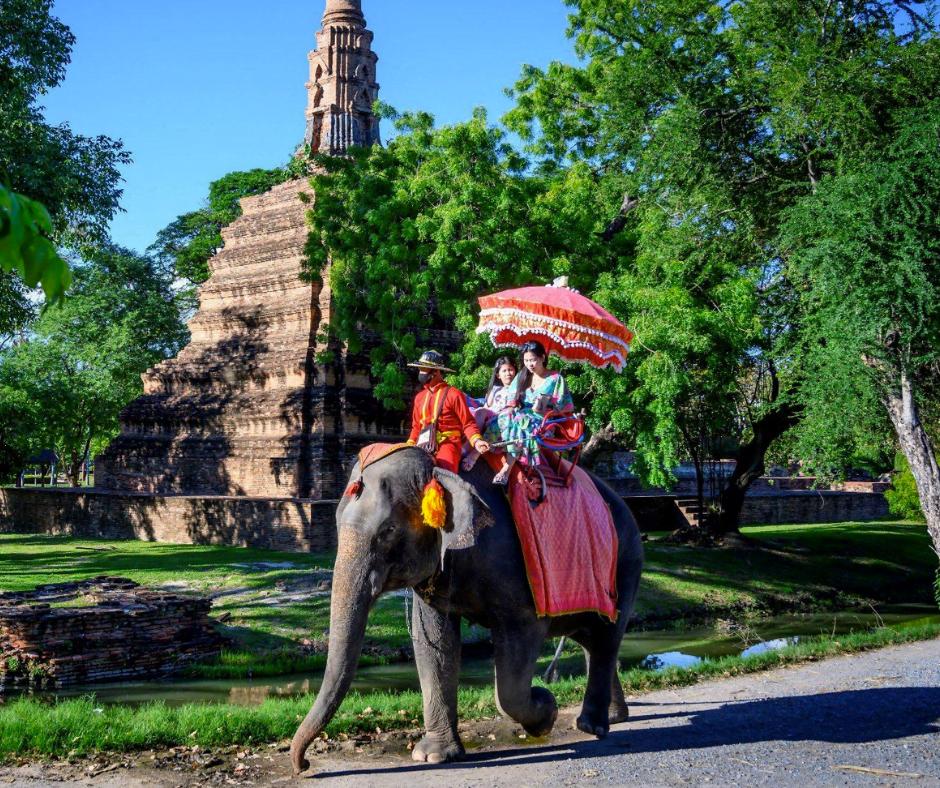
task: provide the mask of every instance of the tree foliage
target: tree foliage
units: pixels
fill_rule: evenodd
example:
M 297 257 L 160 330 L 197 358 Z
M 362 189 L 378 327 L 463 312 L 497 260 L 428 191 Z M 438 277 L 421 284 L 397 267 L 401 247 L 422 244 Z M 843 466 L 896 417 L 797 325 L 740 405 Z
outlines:
M 821 181 L 817 190 L 788 211 L 783 237 L 790 275 L 798 285 L 803 310 L 804 364 L 807 370 L 799 395 L 829 422 L 850 431 L 855 414 L 848 398 L 840 397 L 842 412 L 827 406 L 833 395 L 857 390 L 856 402 L 880 402 L 913 474 L 934 542 L 940 553 L 940 466 L 922 414 L 927 410 L 940 368 L 940 245 L 940 97 L 935 96 L 920 107 L 898 111 L 891 119 L 893 142 L 876 157 L 861 156 L 845 161 L 840 171 Z M 805 444 L 815 447 L 819 434 L 830 435 L 832 427 L 805 430 Z M 807 420 L 809 428 L 819 418 Z
M 0 185 L 0 272 L 7 274 L 16 273 L 27 287 L 42 286 L 48 303 L 58 302 L 71 282 L 71 274 L 67 264 L 57 252 L 51 240 L 52 226 L 48 211 L 40 203 L 12 192 Z M 0 280 L 0 335 L 7 333 L 30 313 L 17 289 L 10 280 Z
M 494 349 L 474 335 L 477 296 L 505 287 L 552 280 L 557 275 L 569 275 L 573 285 L 591 286 L 601 250 L 593 180 L 585 168 L 527 173 L 527 162 L 507 144 L 505 132 L 489 125 L 484 112 L 478 109 L 471 121 L 437 129 L 427 113 L 398 115 L 386 108 L 399 134 L 385 147 L 354 150 L 348 158 L 320 158 L 320 170 L 312 180 L 316 197 L 309 216 L 313 230 L 308 263 L 313 277 L 329 265 L 334 302 L 330 331 L 357 353 L 368 338 L 377 396 L 391 406 L 401 406 L 406 389 L 404 363 L 414 359 L 434 329 L 455 327 L 466 334 L 467 343 L 453 360 L 470 376 L 463 381 L 482 385 L 481 364 L 490 362 Z
M 52 239 L 75 248 L 87 244 L 102 243 L 107 237 L 107 226 L 118 209 L 121 192 L 119 167 L 131 161 L 121 143 L 103 136 L 89 137 L 75 134 L 67 124 L 51 125 L 45 121 L 39 99 L 63 80 L 75 39 L 67 27 L 52 15 L 52 0 L 4 0 L 0 5 L 0 119 L 0 181 L 12 190 L 44 205 L 50 215 Z
M 895 471 L 891 488 L 886 491 L 885 495 L 888 501 L 889 509 L 892 516 L 905 520 L 923 521 L 924 515 L 919 496 L 916 483 L 908 463 L 903 454 L 899 453 L 896 460 Z
M 739 494 L 763 469 L 765 448 L 801 418 L 802 406 L 795 394 L 802 376 L 799 332 L 801 303 L 789 281 L 777 238 L 785 209 L 812 192 L 844 160 L 884 146 L 896 108 L 920 105 L 935 89 L 935 79 L 923 62 L 935 58 L 930 4 L 777 0 L 714 2 L 707 0 L 567 0 L 573 9 L 570 28 L 581 63 L 527 69 L 515 88 L 516 104 L 506 121 L 529 141 L 532 151 L 555 160 L 590 164 L 606 197 L 613 227 L 635 233 L 636 260 L 623 260 L 614 273 L 613 291 L 620 294 L 620 310 L 637 332 L 630 396 L 618 399 L 607 413 L 613 425 L 633 425 L 641 470 L 649 480 L 662 481 L 676 461 L 712 440 L 698 425 L 712 425 L 745 441 L 738 454 Z M 631 204 L 628 216 L 616 209 Z
M 40 98 L 63 80 L 75 38 L 66 26 L 52 15 L 52 0 L 3 0 L 0 4 L 0 348 L 34 316 L 33 306 L 23 288 L 41 284 L 49 303 L 57 301 L 69 286 L 71 274 L 56 248 L 64 246 L 74 249 L 105 242 L 108 224 L 116 212 L 121 192 L 119 167 L 130 160 L 120 143 L 103 136 L 92 138 L 74 134 L 67 124 L 51 125 L 44 120 Z
M 172 287 L 172 277 L 150 259 L 111 245 L 94 252 L 75 267 L 75 282 L 69 297 L 57 308 L 46 310 L 35 322 L 28 340 L 4 351 L 0 357 L 0 423 L 13 427 L 0 431 L 0 453 L 5 457 L 5 472 L 17 469 L 30 454 L 52 447 L 68 462 L 74 480 L 82 460 L 116 434 L 120 409 L 141 392 L 141 374 L 159 360 L 176 354 L 188 337 Z

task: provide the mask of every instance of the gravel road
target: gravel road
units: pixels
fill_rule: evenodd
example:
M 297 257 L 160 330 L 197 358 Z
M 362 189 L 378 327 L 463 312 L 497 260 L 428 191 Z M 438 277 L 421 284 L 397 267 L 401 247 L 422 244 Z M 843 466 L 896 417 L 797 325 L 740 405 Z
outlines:
M 292 781 L 286 754 L 278 753 L 256 785 L 428 786 L 457 786 L 656 785 L 716 784 L 721 785 L 895 785 L 940 786 L 940 639 L 641 696 L 631 701 L 632 720 L 615 727 L 604 741 L 589 740 L 568 728 L 577 710 L 565 710 L 549 743 L 539 746 L 509 747 L 504 742 L 518 738 L 518 729 L 505 721 L 474 729 L 486 745 L 473 750 L 462 763 L 433 767 L 411 763 L 406 754 L 353 753 L 347 761 L 336 755 L 313 759 L 315 773 Z M 166 786 L 199 784 L 199 778 L 136 769 L 73 782 L 35 767 L 0 770 L 0 781 L 27 788 L 66 783 L 101 786 L 132 785 Z

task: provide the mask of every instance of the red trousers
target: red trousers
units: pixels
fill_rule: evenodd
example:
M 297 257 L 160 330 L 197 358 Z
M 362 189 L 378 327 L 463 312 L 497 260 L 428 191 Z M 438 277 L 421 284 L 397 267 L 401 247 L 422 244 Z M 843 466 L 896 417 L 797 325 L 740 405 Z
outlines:
M 455 440 L 447 440 L 440 444 L 435 455 L 435 464 L 454 473 L 459 473 L 462 450 L 462 438 Z

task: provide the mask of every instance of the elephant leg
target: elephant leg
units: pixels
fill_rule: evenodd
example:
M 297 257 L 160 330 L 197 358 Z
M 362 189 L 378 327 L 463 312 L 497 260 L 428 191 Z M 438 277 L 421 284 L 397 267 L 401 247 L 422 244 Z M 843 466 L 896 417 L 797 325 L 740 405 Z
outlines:
M 493 633 L 497 705 L 501 713 L 520 723 L 526 732 L 533 736 L 545 736 L 552 730 L 558 713 L 557 704 L 553 695 L 547 689 L 532 686 L 535 664 L 547 632 L 547 625 L 537 622 L 529 626 L 514 627 L 512 632 L 494 629 Z
M 619 722 L 626 719 L 626 705 L 616 668 L 618 663 L 618 655 L 620 636 L 619 628 L 615 625 L 606 627 L 590 636 L 578 639 L 584 648 L 587 665 L 587 685 L 581 712 L 576 722 L 579 730 L 599 738 L 606 738 L 611 722 Z
M 625 698 L 623 689 L 615 664 L 615 668 L 613 672 L 611 690 L 611 700 L 608 713 L 609 717 L 609 724 L 614 724 L 624 722 L 629 719 L 629 708 Z
M 413 760 L 435 764 L 460 758 L 465 753 L 457 731 L 457 697 L 461 646 L 459 617 L 440 613 L 421 599 L 418 594 L 413 594 L 412 635 L 423 700 L 426 733 L 412 751 Z

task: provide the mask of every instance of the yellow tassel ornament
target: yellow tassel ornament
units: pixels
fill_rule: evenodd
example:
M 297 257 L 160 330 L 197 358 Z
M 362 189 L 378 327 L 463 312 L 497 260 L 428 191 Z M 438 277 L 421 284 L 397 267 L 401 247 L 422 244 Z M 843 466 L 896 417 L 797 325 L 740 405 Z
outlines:
M 424 524 L 437 529 L 442 529 L 445 525 L 447 513 L 443 487 L 436 479 L 432 479 L 424 488 L 421 506 Z

